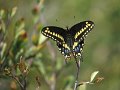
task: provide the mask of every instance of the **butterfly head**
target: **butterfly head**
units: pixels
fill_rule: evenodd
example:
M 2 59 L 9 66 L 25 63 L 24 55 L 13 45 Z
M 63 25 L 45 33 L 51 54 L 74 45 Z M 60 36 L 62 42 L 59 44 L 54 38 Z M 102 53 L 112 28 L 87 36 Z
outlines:
M 69 27 L 67 25 L 66 28 L 67 32 L 69 29 Z

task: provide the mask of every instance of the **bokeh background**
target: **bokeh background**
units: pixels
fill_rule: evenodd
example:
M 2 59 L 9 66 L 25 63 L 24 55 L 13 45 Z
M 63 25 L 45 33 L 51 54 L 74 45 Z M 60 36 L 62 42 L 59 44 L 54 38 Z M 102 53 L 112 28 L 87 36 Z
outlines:
M 38 85 L 36 80 L 36 76 L 40 76 L 40 90 L 72 90 L 74 84 L 76 72 L 76 67 L 73 57 L 70 61 L 69 60 L 67 66 L 64 61 L 64 58 L 58 50 L 55 42 L 47 39 L 41 35 L 41 30 L 44 26 L 49 25 L 60 26 L 58 27 L 66 28 L 66 25 L 70 27 L 75 24 L 82 21 L 89 20 L 93 21 L 95 24 L 94 28 L 85 40 L 85 44 L 83 52 L 83 61 L 81 64 L 80 70 L 79 81 L 89 81 L 91 73 L 95 71 L 99 71 L 99 76 L 105 77 L 103 81 L 97 84 L 89 85 L 85 88 L 79 90 L 120 90 L 120 0 L 0 0 L 0 10 L 5 10 L 6 13 L 3 19 L 1 18 L 0 24 L 4 21 L 3 25 L 6 29 L 0 29 L 0 50 L 1 58 L 0 56 L 1 67 L 3 62 L 5 62 L 2 69 L 0 73 L 0 90 L 16 90 L 20 89 L 18 84 L 15 80 L 8 76 L 4 76 L 2 72 L 5 67 L 9 67 L 14 65 L 18 63 L 21 55 L 25 59 L 25 63 L 29 66 L 29 72 L 26 77 L 27 77 L 27 90 L 35 90 Z M 15 14 L 12 18 L 8 15 L 14 7 L 18 7 Z M 16 71 L 18 70 L 14 70 L 15 74 L 21 73 Z M 4 46 L 5 48 L 4 44 L 5 44 L 7 49 L 3 50 Z M 19 24 L 17 28 L 16 22 Z M 20 37 L 20 39 L 16 37 Z

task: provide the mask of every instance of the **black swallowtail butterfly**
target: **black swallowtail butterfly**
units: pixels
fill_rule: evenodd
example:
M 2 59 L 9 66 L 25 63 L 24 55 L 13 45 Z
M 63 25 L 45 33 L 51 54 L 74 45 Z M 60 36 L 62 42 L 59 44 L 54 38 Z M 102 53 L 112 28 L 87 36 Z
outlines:
M 41 32 L 42 32 L 43 35 L 52 39 L 55 41 L 56 41 L 58 47 L 61 52 L 65 57 L 65 59 L 67 59 L 71 58 L 71 53 L 76 59 L 79 55 L 80 57 L 82 56 L 82 52 L 84 43 L 84 40 L 88 33 L 89 32 L 93 29 L 94 25 L 95 24 L 91 21 L 85 21 L 81 22 L 73 26 L 69 29 L 70 28 L 64 29 L 59 27 L 53 26 L 47 26 L 43 28 Z

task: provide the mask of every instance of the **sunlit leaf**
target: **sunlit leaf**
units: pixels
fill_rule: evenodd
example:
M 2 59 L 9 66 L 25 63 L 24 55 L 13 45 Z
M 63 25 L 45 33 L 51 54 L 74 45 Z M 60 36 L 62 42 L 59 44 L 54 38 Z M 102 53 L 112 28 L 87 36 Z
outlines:
M 91 74 L 90 82 L 92 82 L 95 77 L 99 72 L 100 71 L 96 71 Z
M 40 33 L 39 42 L 39 44 L 42 44 L 47 38 Z

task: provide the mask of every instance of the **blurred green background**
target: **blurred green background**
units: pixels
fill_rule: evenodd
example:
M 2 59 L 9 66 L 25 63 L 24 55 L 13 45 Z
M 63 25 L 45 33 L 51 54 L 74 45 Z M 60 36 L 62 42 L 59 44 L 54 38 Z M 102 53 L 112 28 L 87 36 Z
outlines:
M 27 34 L 27 40 L 19 46 L 13 46 L 11 50 L 13 56 L 7 57 L 7 67 L 18 63 L 18 59 L 21 55 L 25 58 L 25 62 L 29 64 L 30 60 L 31 62 L 29 74 L 27 76 L 27 80 L 28 84 L 27 86 L 27 90 L 35 90 L 37 84 L 35 78 L 36 76 L 40 76 L 40 84 L 41 82 L 40 90 L 53 90 L 51 84 L 55 85 L 56 90 L 72 90 L 74 83 L 76 71 L 76 66 L 74 60 L 69 61 L 67 66 L 64 61 L 64 58 L 58 50 L 55 42 L 49 39 L 46 42 L 45 37 L 43 37 L 40 32 L 41 28 L 47 25 L 51 25 L 58 26 L 64 28 L 67 26 L 71 27 L 73 25 L 81 21 L 90 20 L 94 22 L 95 26 L 92 32 L 88 36 L 85 40 L 85 45 L 83 51 L 83 60 L 84 60 L 81 64 L 79 79 L 79 81 L 89 81 L 91 73 L 97 70 L 100 72 L 99 75 L 104 77 L 103 81 L 97 84 L 87 85 L 86 89 L 79 89 L 82 90 L 120 90 L 120 59 L 119 61 L 120 55 L 120 0 L 39 0 L 0 0 L 0 10 L 3 9 L 6 11 L 10 11 L 13 7 L 17 6 L 17 10 L 15 16 L 11 20 L 8 26 L 7 25 L 8 20 L 4 19 L 5 24 L 6 28 L 5 40 L 1 39 L 4 35 L 0 31 L 0 43 L 6 42 L 8 48 L 10 43 L 15 41 L 16 34 L 14 33 L 16 32 L 13 24 L 14 24 L 22 18 L 25 24 L 24 26 L 24 30 Z M 0 90 L 17 90 L 10 87 L 12 79 L 7 77 L 2 77 L 1 75 L 0 80 Z M 38 51 L 36 50 L 37 46 L 40 46 Z M 0 47 L 1 53 L 3 47 Z M 5 50 L 9 52 L 9 48 Z M 57 73 L 57 77 L 53 76 Z M 21 51 L 22 53 L 16 54 Z M 16 87 L 19 89 L 19 86 Z M 2 60 L 2 56 L 0 59 Z M 48 81 L 48 83 L 45 82 Z

